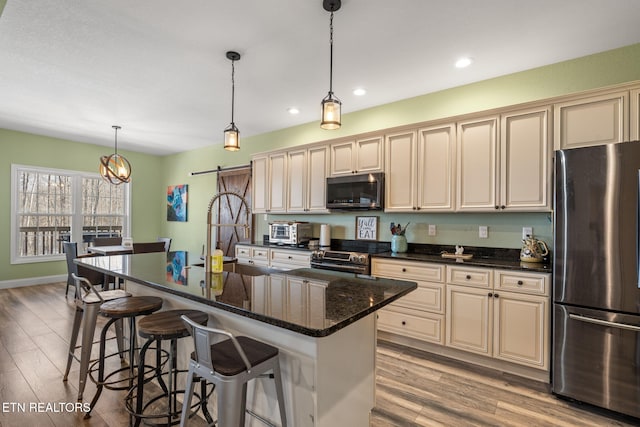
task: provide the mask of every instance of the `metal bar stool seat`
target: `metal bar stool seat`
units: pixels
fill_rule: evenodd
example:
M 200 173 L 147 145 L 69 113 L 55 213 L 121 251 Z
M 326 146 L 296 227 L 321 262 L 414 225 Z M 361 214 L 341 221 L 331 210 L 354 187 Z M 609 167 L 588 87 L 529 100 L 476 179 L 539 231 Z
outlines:
M 76 286 L 75 299 L 75 314 L 69 346 L 68 358 L 63 381 L 67 381 L 73 359 L 80 361 L 78 395 L 77 399 L 81 402 L 86 383 L 89 368 L 92 348 L 99 308 L 101 304 L 107 301 L 132 296 L 128 292 L 119 289 L 115 290 L 99 291 L 85 278 L 72 273 L 72 277 Z M 123 351 L 123 345 L 122 322 L 117 322 L 116 327 L 116 335 L 119 354 Z M 83 330 L 82 337 L 80 359 L 75 354 L 77 341 L 81 325 Z
M 203 379 L 213 383 L 217 393 L 218 420 L 217 427 L 236 427 L 245 425 L 247 383 L 270 372 L 269 377 L 274 379 L 282 427 L 286 427 L 286 418 L 283 389 L 279 361 L 279 349 L 268 344 L 243 336 L 236 337 L 226 331 L 203 326 L 191 320 L 187 314 L 181 317 L 190 328 L 194 341 L 195 351 L 190 359 L 186 388 L 186 394 L 181 417 L 181 426 L 186 426 L 194 388 L 194 380 Z M 223 336 L 228 339 L 214 343 L 214 336 Z M 273 425 L 261 416 L 251 413 L 265 423 Z
M 177 395 L 186 391 L 176 389 L 178 373 L 187 371 L 177 369 L 177 340 L 189 336 L 190 332 L 180 317 L 186 314 L 198 324 L 206 325 L 208 321 L 208 314 L 202 311 L 186 309 L 177 309 L 158 312 L 147 316 L 138 321 L 138 334 L 147 340 L 140 349 L 138 373 L 136 383 L 132 386 L 125 399 L 125 406 L 127 410 L 135 420 L 134 425 L 138 427 L 143 419 L 145 424 L 158 425 L 174 425 L 180 422 L 181 409 L 178 408 Z M 161 348 L 161 341 L 170 341 L 168 368 L 167 372 L 162 372 L 158 361 L 156 367 L 158 371 L 156 375 L 159 384 L 162 389 L 162 393 L 147 397 L 144 392 L 145 381 L 144 376 L 144 368 L 147 350 L 154 342 L 157 348 Z M 197 405 L 202 405 L 203 412 L 208 422 L 213 422 L 211 417 L 206 407 L 206 385 L 203 381 Z M 166 398 L 166 406 L 162 410 L 158 409 L 158 402 Z M 167 376 L 167 385 L 162 378 L 163 374 Z
M 151 314 L 161 309 L 163 304 L 162 298 L 154 296 L 134 296 L 125 298 L 120 298 L 104 302 L 100 307 L 99 314 L 110 319 L 101 330 L 100 345 L 100 356 L 93 364 L 89 371 L 90 378 L 96 383 L 96 392 L 90 404 L 89 411 L 85 414 L 85 418 L 89 418 L 104 388 L 115 390 L 128 390 L 132 387 L 136 366 L 136 352 L 138 351 L 136 325 L 136 317 Z M 106 355 L 106 336 L 109 328 L 115 321 L 129 319 L 129 365 L 114 370 L 105 376 L 105 365 L 107 358 L 120 354 L 120 352 Z M 93 377 L 93 373 L 98 370 L 98 378 Z M 128 371 L 128 375 L 119 375 L 124 371 Z

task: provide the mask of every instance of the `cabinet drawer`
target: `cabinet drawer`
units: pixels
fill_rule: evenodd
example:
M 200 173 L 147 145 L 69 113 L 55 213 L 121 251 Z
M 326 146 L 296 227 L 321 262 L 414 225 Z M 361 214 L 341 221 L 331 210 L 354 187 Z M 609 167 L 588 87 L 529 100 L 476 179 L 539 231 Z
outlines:
M 378 311 L 377 327 L 380 330 L 420 340 L 441 344 L 443 343 L 444 329 L 444 316 L 442 315 L 420 312 L 416 312 L 406 309 L 401 311 L 396 309 L 391 309 L 387 308 Z
M 417 289 L 390 304 L 390 306 L 411 308 L 412 309 L 429 311 L 444 314 L 444 284 L 425 282 L 420 282 L 419 280 Z
M 492 287 L 493 283 L 493 270 L 489 269 L 469 267 L 447 266 L 447 283 L 453 284 L 486 288 Z
M 264 267 L 269 267 L 269 249 L 261 248 L 251 248 L 251 264 L 258 265 Z
M 271 265 L 277 267 L 279 266 L 310 267 L 310 260 L 311 256 L 310 252 L 293 251 L 279 250 L 271 250 L 271 258 L 270 256 Z
M 235 250 L 235 257 L 240 261 L 242 261 L 247 262 L 251 257 L 251 247 L 236 245 Z
M 378 277 L 383 277 L 401 280 L 413 280 L 435 282 L 443 282 L 445 266 L 441 265 L 419 262 L 405 261 L 401 261 L 379 258 L 373 258 L 372 263 L 372 275 Z
M 506 290 L 524 293 L 542 295 L 549 295 L 550 274 L 538 274 L 532 273 L 514 272 L 506 270 L 495 270 L 495 278 L 494 289 Z

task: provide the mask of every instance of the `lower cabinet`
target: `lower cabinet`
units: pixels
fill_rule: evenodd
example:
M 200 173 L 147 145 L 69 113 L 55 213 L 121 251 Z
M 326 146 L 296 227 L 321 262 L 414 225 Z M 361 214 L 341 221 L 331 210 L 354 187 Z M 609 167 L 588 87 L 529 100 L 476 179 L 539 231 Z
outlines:
M 409 294 L 390 304 L 384 309 L 378 311 L 378 329 L 428 342 L 442 344 L 444 336 L 444 281 L 445 265 L 377 258 L 373 258 L 372 263 L 372 276 L 401 280 L 417 281 L 418 288 Z
M 506 361 L 536 370 L 549 371 L 550 350 L 550 274 L 497 269 L 394 260 L 383 258 L 374 258 L 372 262 L 372 276 L 417 281 L 418 288 L 411 293 L 378 312 L 378 330 L 424 342 L 441 345 L 446 348 L 471 354 L 477 354 L 493 359 Z
M 325 319 L 326 305 L 325 290 L 328 282 L 313 280 L 306 280 L 301 278 L 288 276 L 284 274 L 271 274 L 267 276 L 252 276 L 252 310 L 269 316 L 307 326 L 316 329 L 321 329 L 325 327 Z
M 245 244 L 237 244 L 235 248 L 235 255 L 239 263 L 285 270 L 300 268 L 306 268 L 310 267 L 311 252 L 307 251 L 280 249 L 275 249 L 262 246 L 256 246 Z

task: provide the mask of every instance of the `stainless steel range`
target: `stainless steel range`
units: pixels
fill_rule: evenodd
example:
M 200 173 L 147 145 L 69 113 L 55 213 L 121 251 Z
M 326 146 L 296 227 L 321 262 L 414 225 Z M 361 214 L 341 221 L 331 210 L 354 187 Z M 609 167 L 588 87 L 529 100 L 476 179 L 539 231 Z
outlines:
M 370 275 L 370 257 L 369 253 L 347 251 L 325 250 L 321 250 L 312 251 L 311 260 L 311 266 L 314 268 L 337 271 L 349 272 L 357 274 Z

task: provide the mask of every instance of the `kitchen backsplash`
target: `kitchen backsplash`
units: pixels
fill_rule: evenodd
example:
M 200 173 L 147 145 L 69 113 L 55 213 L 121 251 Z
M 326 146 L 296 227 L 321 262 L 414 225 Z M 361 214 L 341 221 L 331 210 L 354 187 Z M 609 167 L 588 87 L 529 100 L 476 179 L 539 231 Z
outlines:
M 373 211 L 361 212 L 363 213 L 343 212 L 320 215 L 270 215 L 256 214 L 254 234 L 256 241 L 261 241 L 261 236 L 268 233 L 268 225 L 270 221 L 286 220 L 291 221 L 296 220 L 314 223 L 314 236 L 318 237 L 320 233 L 320 224 L 331 224 L 331 237 L 335 239 L 355 239 L 356 216 L 373 216 L 378 218 L 378 241 L 391 241 L 390 222 L 399 223 L 404 227 L 409 222 L 406 234 L 407 240 L 411 243 L 420 243 L 444 245 L 453 245 L 457 244 L 484 247 L 507 248 L 520 248 L 522 244 L 522 227 L 533 227 L 533 236 L 546 242 L 549 247 L 553 247 L 552 213 L 524 213 L 510 212 L 469 214 L 471 213 L 409 214 L 388 213 Z M 479 226 L 486 226 L 488 230 L 488 238 L 479 238 Z M 436 231 L 435 236 L 429 236 L 429 225 L 435 225 Z

